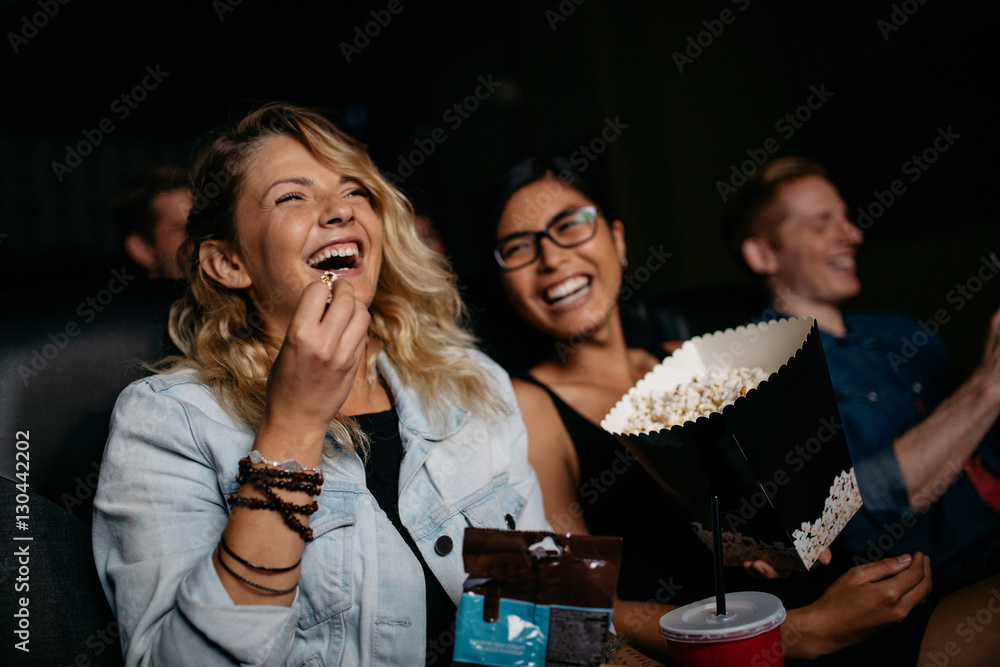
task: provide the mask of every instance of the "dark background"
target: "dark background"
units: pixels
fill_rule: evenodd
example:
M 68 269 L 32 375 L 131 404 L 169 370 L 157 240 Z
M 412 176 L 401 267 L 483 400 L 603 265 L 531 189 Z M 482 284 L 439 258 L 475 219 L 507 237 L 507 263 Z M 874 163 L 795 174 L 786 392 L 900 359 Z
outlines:
M 950 318 L 941 335 L 967 367 L 977 361 L 986 320 L 1000 303 L 1000 280 L 990 281 L 960 308 L 951 291 L 974 276 L 984 255 L 1000 248 L 994 194 L 1000 173 L 996 152 L 996 26 L 1000 11 L 994 3 L 753 0 L 701 2 L 613 2 L 606 0 L 519 2 L 398 1 L 402 11 L 390 15 L 387 0 L 368 2 L 127 2 L 37 0 L 0 3 L 3 118 L 0 128 L 0 272 L 4 291 L 104 278 L 121 265 L 118 240 L 110 221 L 110 197 L 142 166 L 159 160 L 186 160 L 197 136 L 260 101 L 277 99 L 324 108 L 367 142 L 382 169 L 394 172 L 439 127 L 446 136 L 401 185 L 440 228 L 457 271 L 475 281 L 487 270 L 477 253 L 484 186 L 501 169 L 529 153 L 572 153 L 600 136 L 607 122 L 620 122 L 621 133 L 586 169 L 611 193 L 627 229 L 631 268 L 640 267 L 660 244 L 674 257 L 645 284 L 651 296 L 668 299 L 706 288 L 746 285 L 724 248 L 720 224 L 723 205 L 716 183 L 773 137 L 783 154 L 802 153 L 826 164 L 852 210 L 869 205 L 898 178 L 907 188 L 870 228 L 859 259 L 865 290 L 854 306 L 898 309 L 923 319 L 944 308 Z M 902 171 L 905 162 L 931 145 L 941 127 L 961 135 L 915 183 Z M 107 117 L 115 127 L 60 183 L 52 167 Z M 807 101 L 812 86 L 833 93 L 789 139 L 776 130 L 775 123 Z M 142 82 L 147 66 L 169 74 L 122 120 L 112 102 Z M 502 83 L 456 126 L 450 109 L 476 93 L 480 77 Z M 679 72 L 674 56 L 700 35 L 706 47 Z M 709 42 L 705 22 L 716 21 L 725 8 L 736 18 Z M 374 36 L 347 60 L 342 50 L 367 28 Z M 887 33 L 893 13 L 907 22 Z M 390 21 L 378 26 L 373 11 Z

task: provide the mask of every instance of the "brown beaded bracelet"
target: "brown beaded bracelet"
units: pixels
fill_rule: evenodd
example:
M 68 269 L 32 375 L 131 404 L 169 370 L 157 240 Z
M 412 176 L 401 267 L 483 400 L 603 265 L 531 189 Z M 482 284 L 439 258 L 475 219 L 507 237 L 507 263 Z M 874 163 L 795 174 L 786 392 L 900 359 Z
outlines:
M 266 500 L 258 498 L 246 498 L 233 493 L 226 499 L 232 507 L 245 507 L 249 509 L 264 509 L 277 511 L 281 513 L 287 526 L 297 532 L 307 543 L 313 541 L 313 532 L 311 528 L 305 525 L 295 516 L 295 512 L 311 515 L 319 507 L 315 501 L 308 506 L 300 506 L 284 502 L 279 499 Z M 272 493 L 272 498 L 276 498 Z
M 281 498 L 275 493 L 267 483 L 253 478 L 252 485 L 262 493 L 276 506 L 267 509 L 274 509 L 282 512 L 286 514 L 293 512 L 301 513 L 310 516 L 318 509 L 318 505 L 315 500 L 307 505 L 297 505 Z M 232 497 L 239 497 L 238 494 L 232 494 Z
M 219 563 L 228 573 L 240 581 L 255 588 L 274 595 L 281 595 L 294 592 L 298 586 L 298 582 L 294 586 L 288 589 L 275 589 L 264 586 L 242 576 L 231 569 L 224 561 L 222 557 L 220 548 L 218 546 L 216 554 Z
M 246 507 L 250 509 L 265 509 L 278 511 L 285 515 L 296 513 L 311 515 L 318 509 L 318 504 L 314 501 L 308 505 L 297 505 L 276 499 L 267 500 L 259 498 L 248 498 L 233 494 L 228 499 L 231 506 L 238 507 Z
M 235 492 L 226 498 L 231 506 L 252 509 L 266 509 L 280 512 L 287 526 L 298 533 L 307 542 L 313 541 L 313 530 L 302 523 L 295 514 L 312 515 L 318 508 L 316 501 L 306 505 L 297 505 L 279 498 L 271 487 L 281 488 L 290 491 L 302 491 L 314 496 L 319 495 L 324 480 L 322 472 L 317 469 L 304 469 L 296 464 L 297 468 L 287 466 L 293 462 L 286 462 L 279 467 L 270 467 L 275 463 L 262 458 L 256 450 L 249 457 L 245 457 L 239 461 L 239 472 L 236 477 L 238 483 L 251 485 L 265 495 L 267 499 L 242 497 Z M 266 463 L 267 467 L 254 467 L 252 463 Z
M 301 557 L 296 563 L 289 567 L 275 568 L 258 565 L 248 561 L 242 558 L 232 551 L 230 547 L 225 543 L 224 537 L 220 536 L 220 545 L 225 552 L 235 560 L 246 567 L 252 569 L 272 573 L 282 573 L 291 571 L 301 564 Z
M 272 487 L 293 491 L 305 492 L 313 496 L 319 495 L 322 489 L 320 485 L 306 482 L 297 482 L 289 480 L 283 480 L 279 479 L 273 480 L 251 473 L 245 474 L 241 472 L 237 474 L 236 479 L 240 484 L 250 484 L 261 490 Z
M 239 461 L 239 471 L 245 475 L 251 475 L 260 476 L 270 479 L 286 479 L 298 483 L 308 483 L 322 485 L 324 479 L 321 471 L 315 471 L 301 470 L 295 471 L 278 468 L 268 467 L 253 467 L 251 458 L 245 457 Z

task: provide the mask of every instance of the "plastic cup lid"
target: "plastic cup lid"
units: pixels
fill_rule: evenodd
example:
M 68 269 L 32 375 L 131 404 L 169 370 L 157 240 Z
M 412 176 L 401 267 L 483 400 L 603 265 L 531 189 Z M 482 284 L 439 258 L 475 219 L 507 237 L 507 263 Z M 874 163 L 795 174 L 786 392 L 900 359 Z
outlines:
M 660 620 L 660 635 L 671 641 L 698 643 L 706 641 L 716 642 L 738 640 L 765 633 L 780 625 L 786 617 L 786 612 L 779 598 L 766 592 L 732 592 L 726 595 L 727 615 L 721 616 L 716 615 L 716 601 L 714 596 L 683 606 L 664 615 Z

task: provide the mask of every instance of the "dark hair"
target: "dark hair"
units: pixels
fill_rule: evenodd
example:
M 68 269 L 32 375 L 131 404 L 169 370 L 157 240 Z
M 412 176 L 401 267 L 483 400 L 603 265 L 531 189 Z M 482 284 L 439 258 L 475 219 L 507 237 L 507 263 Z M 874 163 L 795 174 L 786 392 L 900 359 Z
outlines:
M 784 216 L 784 212 L 775 207 L 779 190 L 783 185 L 808 176 L 827 176 L 826 169 L 816 161 L 798 156 L 788 156 L 771 161 L 762 166 L 731 199 L 725 213 L 724 228 L 730 251 L 739 265 L 747 269 L 741 250 L 742 241 L 752 236 L 767 236 L 774 233 Z
M 189 185 L 186 171 L 182 167 L 170 164 L 151 167 L 144 171 L 117 194 L 113 206 L 113 221 L 122 240 L 132 233 L 137 233 L 151 242 L 156 220 L 156 214 L 152 206 L 153 200 L 160 194 L 181 189 L 187 189 Z
M 609 201 L 595 184 L 587 180 L 567 159 L 560 157 L 530 157 L 516 164 L 501 175 L 494 186 L 487 214 L 489 223 L 494 231 L 506 204 L 517 191 L 533 183 L 548 177 L 554 177 L 561 183 L 578 191 L 600 208 L 609 223 L 617 218 Z
M 490 276 L 480 287 L 479 305 L 472 299 L 475 325 L 484 350 L 512 372 L 523 372 L 547 357 L 565 355 L 565 347 L 525 322 L 509 302 L 502 289 L 493 253 L 498 223 L 508 200 L 521 189 L 546 178 L 554 178 L 564 186 L 574 189 L 600 208 L 609 226 L 617 219 L 609 198 L 592 182 L 588 180 L 566 158 L 550 156 L 535 156 L 522 160 L 502 173 L 494 182 L 487 199 L 486 220 L 483 226 L 481 256 L 485 266 L 491 267 Z

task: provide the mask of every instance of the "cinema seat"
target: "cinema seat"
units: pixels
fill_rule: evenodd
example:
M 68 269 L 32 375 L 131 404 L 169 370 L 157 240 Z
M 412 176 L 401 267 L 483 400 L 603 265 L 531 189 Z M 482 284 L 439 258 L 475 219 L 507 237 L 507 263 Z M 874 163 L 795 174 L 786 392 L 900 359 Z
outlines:
M 148 373 L 139 362 L 158 360 L 169 348 L 165 331 L 169 306 L 181 288 L 168 280 L 151 282 L 108 271 L 108 276 L 94 283 L 27 290 L 3 295 L 4 311 L 0 319 L 0 507 L 5 545 L 0 561 L 0 581 L 7 592 L 14 591 L 13 603 L 5 607 L 0 665 L 122 665 L 117 626 L 100 586 L 92 554 L 90 528 L 93 500 L 111 412 L 119 392 L 132 381 Z M 15 648 L 24 636 L 29 653 Z M 15 635 L 19 625 L 26 625 L 26 635 Z M 27 608 L 27 619 L 12 616 Z

